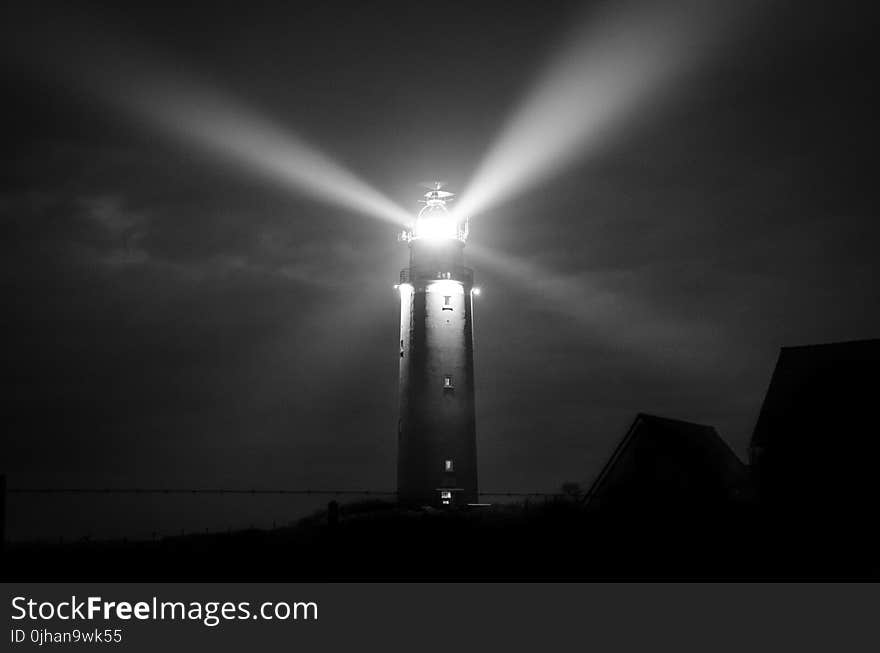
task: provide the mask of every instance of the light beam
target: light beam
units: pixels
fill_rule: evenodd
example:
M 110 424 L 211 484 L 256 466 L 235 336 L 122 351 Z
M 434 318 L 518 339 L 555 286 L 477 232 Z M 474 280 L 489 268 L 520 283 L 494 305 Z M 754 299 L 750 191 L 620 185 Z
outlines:
M 473 217 L 533 187 L 586 153 L 594 151 L 607 139 L 622 128 L 626 119 L 638 109 L 646 114 L 657 105 L 661 90 L 674 91 L 675 82 L 707 59 L 707 55 L 723 43 L 751 0 L 724 2 L 708 0 L 655 0 L 651 2 L 613 2 L 601 13 L 590 17 L 575 30 L 504 127 L 478 167 L 457 208 L 458 215 Z
M 561 275 L 536 262 L 499 253 L 490 248 L 471 242 L 468 246 L 469 258 L 483 269 L 492 269 L 511 282 L 514 287 L 529 294 L 546 310 L 574 321 L 589 332 L 592 338 L 613 348 L 637 353 L 641 356 L 654 361 L 661 361 L 666 365 L 697 372 L 714 367 L 720 352 L 729 352 L 730 340 L 725 340 L 720 329 L 710 324 L 660 313 L 652 306 L 636 298 L 604 286 L 588 274 Z
M 56 16 L 32 18 L 37 26 L 18 34 L 14 44 L 23 63 L 60 82 L 78 95 L 85 89 L 103 105 L 121 110 L 147 128 L 162 132 L 211 154 L 281 183 L 286 187 L 319 200 L 329 202 L 350 210 L 401 225 L 412 220 L 409 213 L 331 157 L 289 130 L 264 118 L 235 99 L 217 90 L 216 85 L 181 71 L 181 63 L 149 49 L 113 26 L 92 24 L 73 14 L 59 12 Z M 50 57 L 35 45 L 42 40 L 51 40 L 63 55 Z
M 411 216 L 387 197 L 325 154 L 292 133 L 261 118 L 229 98 L 225 98 L 214 92 L 197 90 L 194 85 L 156 86 L 144 83 L 125 95 L 124 101 L 129 110 L 141 116 L 154 125 L 181 139 L 275 179 L 286 186 L 318 199 L 332 203 L 354 211 L 402 225 L 411 220 Z

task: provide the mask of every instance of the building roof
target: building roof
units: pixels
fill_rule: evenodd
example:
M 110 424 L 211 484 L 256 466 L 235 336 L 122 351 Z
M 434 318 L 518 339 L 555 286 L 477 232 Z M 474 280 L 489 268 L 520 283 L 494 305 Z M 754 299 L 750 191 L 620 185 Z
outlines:
M 880 450 L 880 440 L 877 436 L 875 407 L 880 397 L 880 339 L 866 340 L 782 348 L 751 439 L 750 458 L 764 495 L 813 506 L 819 503 L 869 503 L 880 499 L 880 483 L 877 479 L 876 466 Z
M 880 339 L 788 347 L 782 347 L 751 440 L 752 447 L 764 446 L 784 429 L 786 423 L 807 422 L 820 418 L 840 422 L 847 421 L 864 410 L 873 413 L 871 402 L 864 406 L 854 405 L 854 400 L 869 390 L 876 401 L 878 397 L 876 390 L 880 371 Z
M 639 413 L 588 491 L 585 500 L 590 505 L 626 504 L 631 507 L 662 502 L 684 502 L 688 503 L 724 500 L 740 492 L 746 483 L 746 470 L 744 465 L 712 426 Z

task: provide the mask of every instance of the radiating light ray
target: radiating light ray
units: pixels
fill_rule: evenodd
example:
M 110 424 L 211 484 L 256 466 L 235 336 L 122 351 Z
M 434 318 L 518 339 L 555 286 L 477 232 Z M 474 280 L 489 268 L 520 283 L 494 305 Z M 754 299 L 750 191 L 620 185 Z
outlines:
M 533 187 L 586 153 L 594 150 L 624 126 L 625 120 L 638 110 L 647 115 L 655 102 L 663 98 L 660 92 L 676 90 L 674 82 L 705 61 L 733 30 L 751 0 L 720 2 L 716 0 L 655 0 L 651 2 L 612 2 L 602 14 L 593 16 L 576 30 L 546 68 L 544 73 L 501 131 L 476 171 L 457 208 L 458 215 L 472 217 Z
M 121 110 L 146 128 L 162 132 L 217 156 L 221 161 L 240 164 L 246 170 L 272 179 L 297 192 L 360 213 L 401 225 L 411 222 L 412 215 L 334 159 L 290 130 L 263 117 L 197 74 L 184 72 L 184 63 L 172 59 L 144 45 L 139 46 L 114 26 L 92 24 L 80 16 L 66 12 L 62 15 L 45 17 L 29 30 L 23 30 L 12 45 L 22 62 L 81 95 L 84 91 L 106 107 Z M 64 56 L 50 56 L 36 45 L 43 40 L 50 40 Z
M 722 334 L 710 324 L 661 314 L 637 298 L 609 289 L 596 282 L 591 275 L 560 275 L 535 262 L 505 255 L 471 242 L 468 246 L 469 258 L 482 268 L 495 270 L 515 286 L 536 299 L 543 308 L 563 317 L 572 319 L 589 332 L 591 338 L 613 348 L 637 353 L 647 359 L 694 370 L 713 365 L 717 355 L 723 351 L 729 352 L 730 342 L 725 350 Z
M 123 100 L 126 107 L 152 124 L 183 140 L 275 179 L 286 186 L 318 199 L 361 213 L 402 225 L 411 220 L 412 216 L 380 192 L 316 148 L 289 131 L 267 122 L 234 101 L 215 92 L 200 90 L 193 86 L 144 83 L 129 89 Z

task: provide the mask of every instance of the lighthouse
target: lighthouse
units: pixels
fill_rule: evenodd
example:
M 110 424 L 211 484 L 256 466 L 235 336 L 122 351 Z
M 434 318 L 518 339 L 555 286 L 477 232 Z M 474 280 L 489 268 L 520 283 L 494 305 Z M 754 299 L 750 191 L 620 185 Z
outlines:
M 473 322 L 473 296 L 478 293 L 473 284 L 473 271 L 464 266 L 464 248 L 468 233 L 468 219 L 456 217 L 447 206 L 454 196 L 437 185 L 423 197 L 424 206 L 411 228 L 403 232 L 400 239 L 409 246 L 409 267 L 401 270 L 398 288 L 400 299 L 400 346 L 399 375 L 400 409 L 398 428 L 398 499 L 403 504 L 450 508 L 478 502 L 475 416 Z

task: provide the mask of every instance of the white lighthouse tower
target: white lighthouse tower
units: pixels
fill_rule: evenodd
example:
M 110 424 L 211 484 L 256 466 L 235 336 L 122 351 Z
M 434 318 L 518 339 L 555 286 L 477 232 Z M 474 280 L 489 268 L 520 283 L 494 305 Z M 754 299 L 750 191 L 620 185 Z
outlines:
M 399 364 L 400 412 L 398 431 L 398 497 L 403 504 L 452 507 L 478 502 L 475 418 L 473 342 L 473 271 L 463 265 L 463 252 L 468 232 L 467 218 L 456 218 L 446 207 L 453 195 L 437 186 L 425 195 L 424 206 L 411 229 L 403 232 L 401 239 L 409 244 L 410 264 L 400 273 L 400 360 Z

